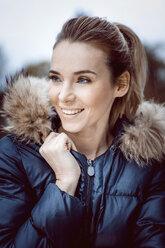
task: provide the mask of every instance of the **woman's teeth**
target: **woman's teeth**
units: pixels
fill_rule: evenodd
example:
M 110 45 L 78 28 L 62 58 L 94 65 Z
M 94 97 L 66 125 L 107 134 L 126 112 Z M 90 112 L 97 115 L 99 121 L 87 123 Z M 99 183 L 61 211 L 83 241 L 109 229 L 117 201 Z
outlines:
M 83 109 L 75 110 L 68 110 L 62 109 L 62 112 L 65 114 L 69 115 L 73 115 L 81 112 Z

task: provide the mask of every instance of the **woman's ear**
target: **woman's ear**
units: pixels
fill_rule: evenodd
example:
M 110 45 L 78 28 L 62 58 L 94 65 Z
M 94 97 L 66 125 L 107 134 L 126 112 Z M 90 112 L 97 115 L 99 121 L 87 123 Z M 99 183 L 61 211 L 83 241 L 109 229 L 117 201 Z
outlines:
M 123 96 L 128 92 L 130 83 L 130 73 L 127 71 L 123 72 L 117 79 L 117 81 L 115 86 L 116 88 L 115 93 L 115 97 L 121 97 Z

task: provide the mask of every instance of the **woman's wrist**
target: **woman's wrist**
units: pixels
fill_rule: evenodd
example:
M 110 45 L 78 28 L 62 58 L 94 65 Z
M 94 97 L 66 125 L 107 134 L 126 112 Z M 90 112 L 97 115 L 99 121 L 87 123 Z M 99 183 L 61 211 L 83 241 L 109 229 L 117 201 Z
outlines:
M 61 180 L 57 179 L 56 182 L 56 184 L 59 188 L 61 190 L 73 196 L 74 196 L 75 192 L 78 182 L 77 180 L 75 181 L 76 180 L 72 181 L 74 180 L 65 179 Z

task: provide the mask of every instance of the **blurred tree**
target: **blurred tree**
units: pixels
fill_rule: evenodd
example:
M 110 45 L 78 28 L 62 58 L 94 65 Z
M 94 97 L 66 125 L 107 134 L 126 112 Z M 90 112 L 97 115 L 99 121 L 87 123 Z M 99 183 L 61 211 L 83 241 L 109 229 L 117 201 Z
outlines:
M 1 114 L 0 115 L 0 138 L 1 138 L 6 134 L 2 131 L 2 127 L 5 125 L 5 121 Z M 3 99 L 3 92 L 0 92 L 0 108 L 1 110 Z
M 77 10 L 73 16 L 74 17 L 88 16 L 90 16 L 90 14 L 85 11 L 81 9 L 80 9 L 78 10 Z
M 5 54 L 5 52 L 2 46 L 0 46 L 0 91 L 2 91 L 3 86 L 5 78 L 5 72 L 7 64 L 7 58 Z
M 30 75 L 36 76 L 39 77 L 43 77 L 48 76 L 49 71 L 50 67 L 50 63 L 49 63 L 45 61 L 37 64 L 32 64 L 25 67 L 24 71 L 28 73 Z
M 0 110 L 2 106 L 3 96 L 3 87 L 5 79 L 5 72 L 7 63 L 7 59 L 3 48 L 4 47 L 0 46 Z M 0 115 L 0 126 L 4 125 L 5 123 L 5 122 L 4 118 Z M 1 132 L 1 128 L 0 130 L 0 138 L 5 134 Z
M 146 86 L 144 94 L 146 99 L 153 99 L 157 102 L 165 102 L 165 61 L 158 56 L 158 49 L 160 48 L 160 44 L 159 46 L 149 47 L 150 46 L 145 46 L 147 56 L 148 60 L 148 77 Z

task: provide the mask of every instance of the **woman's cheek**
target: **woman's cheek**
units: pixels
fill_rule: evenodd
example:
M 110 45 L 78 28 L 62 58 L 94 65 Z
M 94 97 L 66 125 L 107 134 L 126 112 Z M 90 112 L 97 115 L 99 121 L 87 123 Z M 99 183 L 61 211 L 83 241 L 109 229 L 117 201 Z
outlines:
M 57 99 L 57 93 L 53 86 L 50 85 L 48 93 L 48 96 L 49 98 L 52 103 L 52 104 L 56 104 L 55 103 Z

